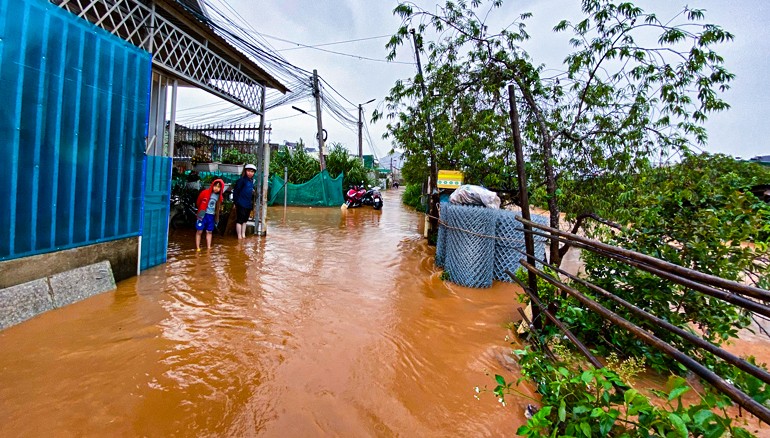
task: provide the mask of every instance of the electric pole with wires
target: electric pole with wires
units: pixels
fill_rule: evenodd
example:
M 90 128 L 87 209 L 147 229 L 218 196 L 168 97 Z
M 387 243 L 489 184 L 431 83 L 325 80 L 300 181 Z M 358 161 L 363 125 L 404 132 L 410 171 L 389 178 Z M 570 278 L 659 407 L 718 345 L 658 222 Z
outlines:
M 318 78 L 317 70 L 313 69 L 313 93 L 316 103 L 316 110 L 317 134 L 319 150 L 319 159 L 321 172 L 325 171 L 324 143 L 323 128 L 322 124 L 321 111 L 320 88 Z

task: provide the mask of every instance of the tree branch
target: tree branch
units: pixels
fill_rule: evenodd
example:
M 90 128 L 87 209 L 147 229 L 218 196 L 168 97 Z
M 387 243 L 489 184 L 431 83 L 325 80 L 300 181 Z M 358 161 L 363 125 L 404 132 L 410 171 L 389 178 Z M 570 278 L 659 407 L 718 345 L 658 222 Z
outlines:
M 594 213 L 583 213 L 576 218 L 576 221 L 571 231 L 572 234 L 576 234 L 579 230 L 583 223 L 587 219 L 593 219 L 598 222 L 616 229 L 623 229 L 620 225 L 612 221 L 603 218 L 599 216 Z M 571 243 L 565 243 L 559 250 L 559 254 L 562 259 L 571 247 Z

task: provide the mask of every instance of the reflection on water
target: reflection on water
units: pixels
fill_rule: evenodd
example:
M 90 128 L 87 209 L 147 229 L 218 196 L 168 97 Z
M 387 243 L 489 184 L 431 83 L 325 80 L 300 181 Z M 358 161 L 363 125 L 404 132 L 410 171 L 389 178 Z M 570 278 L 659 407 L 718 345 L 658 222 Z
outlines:
M 269 211 L 268 238 L 215 239 L 212 250 L 195 253 L 193 232 L 178 231 L 170 237 L 169 262 L 119 284 L 118 289 L 48 313 L 0 333 L 0 436 L 69 436 L 92 435 L 125 436 L 320 436 L 494 436 L 515 434 L 525 401 L 502 408 L 489 393 L 475 400 L 473 387 L 494 384 L 489 374 L 516 372 L 507 355 L 505 323 L 516 318 L 515 287 L 503 284 L 484 290 L 465 289 L 440 281 L 430 249 L 418 233 L 420 216 L 399 206 L 397 191 L 388 191 L 383 210 L 324 208 L 275 208 Z

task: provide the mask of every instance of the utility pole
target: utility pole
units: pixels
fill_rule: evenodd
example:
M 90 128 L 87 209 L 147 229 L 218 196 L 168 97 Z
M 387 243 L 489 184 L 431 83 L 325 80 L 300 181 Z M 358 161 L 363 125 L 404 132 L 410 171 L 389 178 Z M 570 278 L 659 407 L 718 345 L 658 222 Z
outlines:
M 362 113 L 363 111 L 362 104 L 359 104 L 358 107 L 359 111 L 358 118 L 358 155 L 359 159 L 363 161 L 362 146 L 362 129 L 363 125 L 362 118 Z
M 363 122 L 362 118 L 363 110 L 363 106 L 374 101 L 376 99 L 372 99 L 362 104 L 358 105 L 359 112 L 358 127 L 358 157 L 363 163 L 362 142 L 362 134 Z
M 428 191 L 429 228 L 428 233 L 434 232 L 438 232 L 438 203 L 436 198 L 438 197 L 437 182 L 437 168 L 435 148 L 430 113 L 430 107 L 425 110 L 427 134 L 429 139 L 429 161 L 430 173 Z M 411 28 L 410 33 L 412 34 L 416 56 L 418 71 L 423 98 L 423 102 L 427 102 L 428 98 L 421 65 L 419 46 L 415 30 Z
M 317 70 L 313 69 L 313 91 L 316 102 L 316 109 L 317 133 L 319 149 L 319 154 L 320 168 L 322 172 L 325 170 L 324 145 L 323 131 L 321 113 L 320 88 L 318 79 Z

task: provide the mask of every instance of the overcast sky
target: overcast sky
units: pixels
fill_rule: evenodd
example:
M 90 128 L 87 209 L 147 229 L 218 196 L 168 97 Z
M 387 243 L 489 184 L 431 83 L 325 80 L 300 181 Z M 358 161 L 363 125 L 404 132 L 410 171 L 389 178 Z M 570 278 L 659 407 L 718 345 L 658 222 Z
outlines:
M 395 63 L 385 62 L 387 37 L 397 30 L 401 21 L 391 13 L 398 1 L 322 0 L 206 0 L 220 5 L 224 2 L 262 36 L 292 64 L 309 71 L 315 70 L 350 102 L 356 104 L 377 99 L 364 107 L 364 116 L 368 121 L 374 108 L 382 108 L 384 98 L 396 80 L 410 78 L 416 71 L 411 45 L 403 46 Z M 770 124 L 765 120 L 770 114 L 770 97 L 765 78 L 770 70 L 770 2 L 763 0 L 692 0 L 686 3 L 680 0 L 655 1 L 646 0 L 635 3 L 649 12 L 656 12 L 661 19 L 669 17 L 684 5 L 707 10 L 705 22 L 718 24 L 735 35 L 735 40 L 717 49 L 724 56 L 726 67 L 737 76 L 725 98 L 732 107 L 726 112 L 711 115 L 707 125 L 710 140 L 704 150 L 749 158 L 758 155 L 770 155 Z M 491 30 L 498 30 L 510 23 L 522 12 L 534 13 L 526 26 L 533 39 L 524 45 L 536 61 L 552 69 L 562 70 L 561 63 L 567 51 L 567 33 L 554 34 L 550 29 L 563 18 L 573 18 L 580 5 L 579 0 L 504 0 L 504 6 L 494 11 L 488 22 Z M 286 107 L 268 111 L 266 121 L 271 126 L 270 141 L 274 143 L 303 139 L 307 145 L 315 142 L 315 119 Z M 327 142 L 341 142 L 352 152 L 357 152 L 358 139 L 355 126 L 346 127 L 337 123 L 326 113 L 321 116 L 329 136 Z M 368 126 L 377 156 L 384 156 L 393 146 L 381 137 L 385 130 L 385 123 Z M 217 100 L 199 93 L 185 91 L 180 94 L 179 110 Z M 298 46 L 281 40 L 312 46 L 361 39 L 367 40 L 324 46 L 319 48 L 352 55 L 346 56 Z M 314 114 L 313 100 L 294 105 Z M 350 111 L 352 117 L 357 117 L 357 107 L 337 97 Z M 433 9 L 436 2 L 419 1 L 420 5 Z M 365 138 L 364 153 L 370 152 Z

